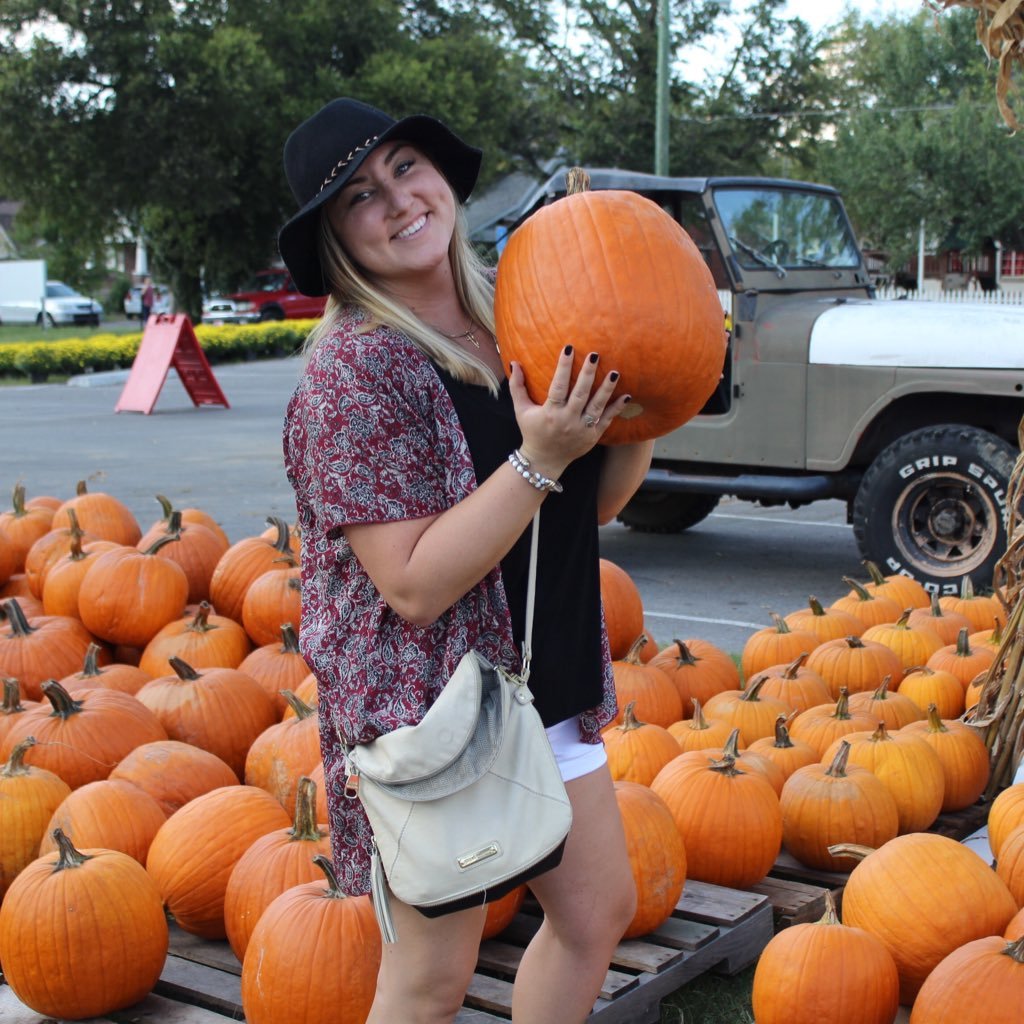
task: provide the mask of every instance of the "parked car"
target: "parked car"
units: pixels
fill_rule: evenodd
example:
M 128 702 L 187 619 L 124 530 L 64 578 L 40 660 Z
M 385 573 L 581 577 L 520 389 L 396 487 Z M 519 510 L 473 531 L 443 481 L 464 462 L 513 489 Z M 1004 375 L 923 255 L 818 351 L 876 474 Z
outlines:
M 861 555 L 887 572 L 912 576 L 939 594 L 957 593 L 965 575 L 979 588 L 992 587 L 994 565 L 1007 549 L 1005 514 L 1024 404 L 1024 356 L 1014 338 L 1024 338 L 1024 307 L 876 300 L 870 274 L 837 190 L 824 185 L 769 178 L 671 178 L 620 170 L 592 170 L 591 188 L 633 190 L 655 201 L 686 229 L 710 267 L 732 327 L 720 384 L 698 416 L 656 442 L 652 470 L 618 518 L 640 532 L 678 532 L 696 525 L 713 511 L 722 495 L 793 508 L 821 499 L 843 499 Z M 553 176 L 508 217 L 510 227 L 565 193 L 564 172 Z
M 169 286 L 161 284 L 153 284 L 155 295 L 154 302 L 150 312 L 154 314 L 163 313 L 168 314 L 174 312 L 174 298 Z M 138 319 L 141 314 L 141 297 L 143 290 L 143 285 L 133 285 L 125 295 L 123 306 L 126 319 Z
M 78 292 L 61 281 L 49 279 L 46 283 L 44 301 L 46 322 L 48 326 L 79 325 L 99 326 L 104 309 L 99 302 Z M 12 299 L 5 302 L 0 310 L 0 319 L 5 323 L 43 323 L 43 315 L 39 298 Z
M 303 295 L 295 286 L 288 271 L 283 268 L 270 268 L 258 272 L 240 290 L 224 295 L 215 295 L 204 302 L 202 317 L 203 323 L 245 323 L 296 318 L 316 318 L 322 315 L 326 300 L 326 296 L 312 297 Z

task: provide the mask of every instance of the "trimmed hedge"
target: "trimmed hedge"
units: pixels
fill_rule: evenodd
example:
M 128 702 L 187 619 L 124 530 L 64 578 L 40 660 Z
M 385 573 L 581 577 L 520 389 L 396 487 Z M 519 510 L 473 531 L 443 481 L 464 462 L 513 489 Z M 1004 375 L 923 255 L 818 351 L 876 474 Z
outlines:
M 98 334 L 88 339 L 67 339 L 37 342 L 0 344 L 0 377 L 26 377 L 32 382 L 44 382 L 52 376 L 70 377 L 81 373 L 130 368 L 141 343 L 140 332 L 129 334 Z M 193 329 L 210 365 L 296 355 L 317 320 L 289 320 L 240 325 L 196 325 Z

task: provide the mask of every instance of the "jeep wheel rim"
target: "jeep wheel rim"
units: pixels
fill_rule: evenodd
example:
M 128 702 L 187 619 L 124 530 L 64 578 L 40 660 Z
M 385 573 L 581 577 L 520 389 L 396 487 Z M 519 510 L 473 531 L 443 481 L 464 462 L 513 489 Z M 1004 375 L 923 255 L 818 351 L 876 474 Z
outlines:
M 965 575 L 979 568 L 991 555 L 999 535 L 1000 511 L 990 495 L 968 478 L 947 473 L 920 477 L 902 491 L 895 502 L 893 514 L 893 535 L 900 551 L 909 564 L 935 575 L 949 577 Z

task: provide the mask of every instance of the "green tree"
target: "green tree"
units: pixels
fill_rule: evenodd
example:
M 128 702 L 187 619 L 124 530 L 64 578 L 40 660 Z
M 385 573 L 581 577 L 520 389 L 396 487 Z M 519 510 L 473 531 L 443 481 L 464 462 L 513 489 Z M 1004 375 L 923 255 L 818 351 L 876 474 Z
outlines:
M 535 107 L 524 62 L 505 49 L 496 23 L 439 5 L 433 21 L 416 5 L 393 0 L 214 0 L 72 0 L 50 3 L 4 0 L 0 22 L 0 191 L 26 203 L 25 222 L 39 227 L 55 258 L 72 262 L 85 244 L 138 230 L 145 236 L 155 271 L 170 281 L 181 307 L 197 316 L 202 289 L 229 286 L 273 255 L 277 228 L 295 208 L 281 169 L 282 146 L 289 130 L 326 100 L 346 93 L 391 107 L 397 113 L 428 108 L 498 154 L 487 170 L 496 174 L 521 145 Z
M 1024 229 L 1024 141 L 1011 135 L 999 117 L 994 98 L 995 75 L 975 37 L 975 19 L 969 11 L 955 11 L 937 18 L 927 12 L 906 20 L 888 19 L 873 26 L 852 13 L 838 30 L 834 54 L 836 77 L 844 83 L 843 112 L 833 145 L 820 148 L 817 155 L 821 176 L 842 188 L 858 231 L 871 245 L 888 251 L 892 266 L 902 265 L 916 251 L 919 228 L 923 222 L 928 237 L 976 251 L 989 238 L 1020 246 Z

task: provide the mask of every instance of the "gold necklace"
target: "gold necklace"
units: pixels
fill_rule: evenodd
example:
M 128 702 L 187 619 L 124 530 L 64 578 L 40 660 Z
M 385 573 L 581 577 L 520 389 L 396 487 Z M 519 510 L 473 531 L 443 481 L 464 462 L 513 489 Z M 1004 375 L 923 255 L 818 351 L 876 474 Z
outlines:
M 464 339 L 469 341 L 475 348 L 479 350 L 480 344 L 475 335 L 476 324 L 471 323 L 470 329 L 454 335 L 451 335 L 441 332 L 448 340 L 458 341 Z

